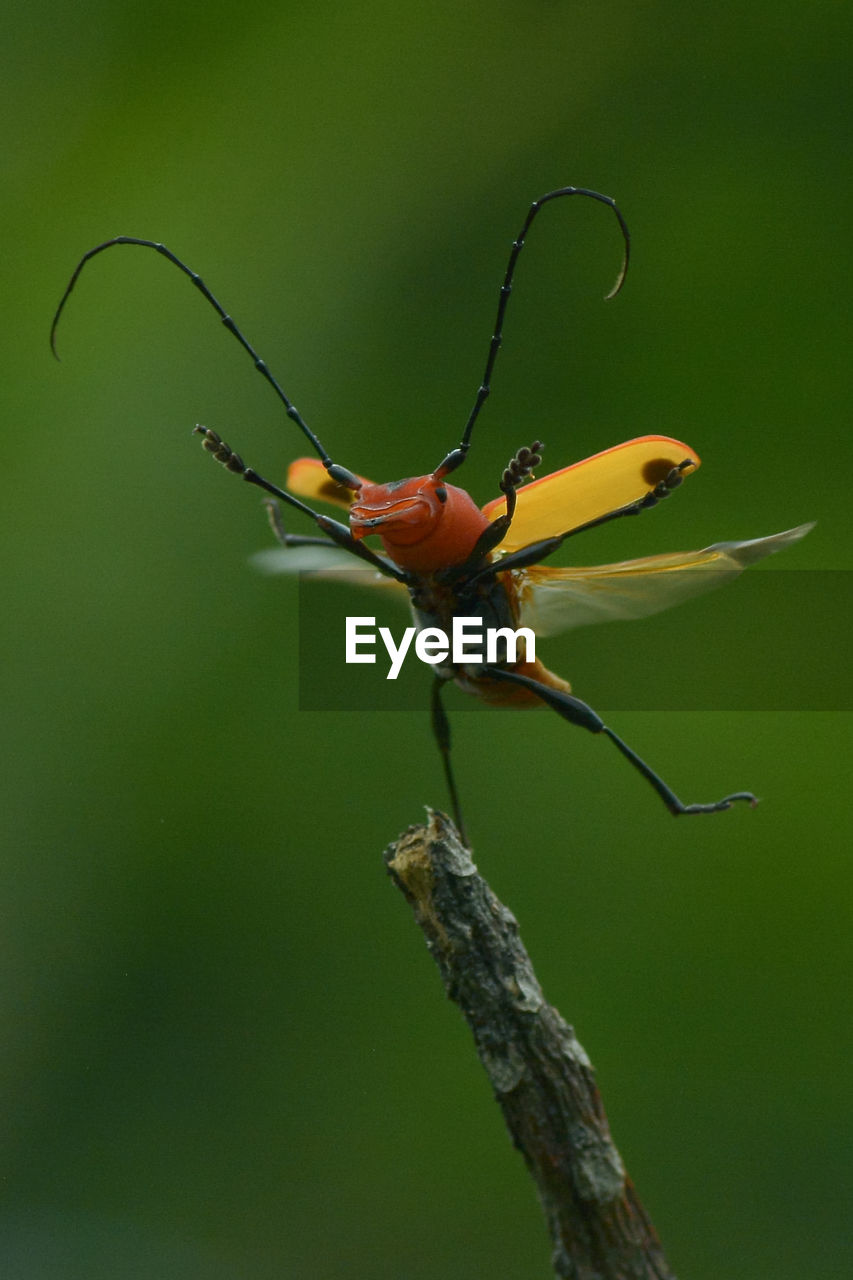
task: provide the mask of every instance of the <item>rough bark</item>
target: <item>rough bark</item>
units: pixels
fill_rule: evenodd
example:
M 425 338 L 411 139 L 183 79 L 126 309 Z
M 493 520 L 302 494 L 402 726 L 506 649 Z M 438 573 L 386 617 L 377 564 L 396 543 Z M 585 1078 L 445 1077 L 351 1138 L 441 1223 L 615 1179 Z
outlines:
M 430 812 L 428 826 L 411 828 L 384 853 L 388 871 L 413 908 L 450 998 L 459 1006 L 474 1035 L 475 1044 L 514 1143 L 520 1151 L 535 1182 L 553 1243 L 552 1263 L 555 1274 L 565 1280 L 675 1280 L 653 1226 L 639 1200 L 612 1139 L 592 1067 L 573 1030 L 545 999 L 511 913 L 496 897 L 477 870 L 450 821 L 443 814 Z

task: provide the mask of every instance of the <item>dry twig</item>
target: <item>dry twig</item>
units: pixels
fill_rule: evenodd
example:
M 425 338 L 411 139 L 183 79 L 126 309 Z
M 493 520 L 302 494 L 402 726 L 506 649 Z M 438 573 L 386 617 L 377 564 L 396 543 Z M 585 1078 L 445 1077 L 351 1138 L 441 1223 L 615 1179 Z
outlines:
M 413 908 L 449 995 L 459 1006 L 474 1035 L 477 1052 L 488 1075 L 513 1140 L 534 1179 L 554 1245 L 552 1263 L 556 1276 L 573 1280 L 675 1280 L 652 1225 L 636 1193 L 613 1142 L 591 1065 L 573 1030 L 545 1000 L 511 912 L 498 900 L 477 870 L 448 818 L 432 811 L 428 826 L 411 828 L 384 854 L 388 871 Z

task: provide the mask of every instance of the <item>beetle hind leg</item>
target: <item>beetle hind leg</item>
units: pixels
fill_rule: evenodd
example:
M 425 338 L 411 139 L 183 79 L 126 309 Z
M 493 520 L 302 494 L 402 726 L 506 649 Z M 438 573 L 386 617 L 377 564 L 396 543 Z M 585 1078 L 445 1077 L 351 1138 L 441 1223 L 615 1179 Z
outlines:
M 612 730 L 606 726 L 599 715 L 583 701 L 560 689 L 554 688 L 516 672 L 499 667 L 487 666 L 481 669 L 491 679 L 501 680 L 527 688 L 564 719 L 593 733 L 601 733 L 609 738 L 620 752 L 651 785 L 674 816 L 725 811 L 738 801 L 744 801 L 755 807 L 758 802 L 755 796 L 748 792 L 733 793 L 716 802 L 705 804 L 684 804 L 658 774 Z
M 354 538 L 349 527 L 315 511 L 299 498 L 267 480 L 246 463 L 214 430 L 198 424 L 193 431 L 202 437 L 202 445 L 225 469 L 240 476 L 247 482 L 258 487 L 278 501 L 284 502 L 310 517 L 329 541 L 369 564 L 383 575 L 402 583 L 409 582 L 409 575 L 389 560 L 379 555 Z M 314 545 L 310 538 L 293 543 L 285 533 L 285 545 Z M 343 470 L 339 469 L 331 475 L 342 483 Z M 273 532 L 278 533 L 274 519 Z M 321 538 L 320 545 L 326 545 Z
M 431 722 L 434 735 L 441 755 L 455 823 L 463 844 L 470 849 L 466 833 L 457 791 L 451 760 L 451 734 L 449 721 L 441 699 L 441 688 L 446 681 L 437 675 L 433 682 L 431 698 Z
M 713 813 L 728 810 L 735 801 L 745 801 L 755 808 L 759 800 L 750 792 L 733 793 L 716 802 L 703 804 L 697 803 L 685 805 L 659 776 L 609 727 L 602 725 L 600 732 L 608 736 L 617 748 L 654 788 L 661 797 L 669 810 L 675 817 L 684 814 Z

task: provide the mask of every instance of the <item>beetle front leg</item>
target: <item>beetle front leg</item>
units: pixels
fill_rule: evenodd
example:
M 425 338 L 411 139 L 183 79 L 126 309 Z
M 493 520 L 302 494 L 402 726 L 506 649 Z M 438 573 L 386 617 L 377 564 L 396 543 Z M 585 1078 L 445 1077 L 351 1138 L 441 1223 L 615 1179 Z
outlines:
M 310 517 L 329 540 L 370 565 L 379 572 L 407 585 L 411 576 L 355 539 L 347 526 L 315 511 L 299 499 L 266 479 L 245 463 L 240 456 L 212 429 L 197 424 L 193 431 L 202 436 L 203 447 L 228 470 L 241 476 L 246 481 L 262 489 L 273 497 L 294 507 Z
M 689 467 L 696 467 L 695 459 L 687 458 L 673 468 L 652 488 L 640 498 L 568 531 L 557 538 L 557 545 L 569 537 L 622 517 L 637 515 L 656 506 L 683 483 L 684 473 Z
M 622 517 L 635 516 L 656 506 L 683 482 L 683 473 L 689 467 L 695 465 L 694 460 L 688 458 L 670 470 L 666 477 L 639 499 L 558 535 L 538 541 L 509 554 L 478 571 L 471 580 L 472 584 L 503 572 L 525 568 L 541 562 L 553 553 L 570 537 Z
M 606 726 L 599 715 L 585 703 L 572 695 L 515 672 L 493 666 L 483 666 L 479 671 L 490 678 L 516 684 L 528 689 L 564 719 L 589 731 L 606 735 L 623 755 L 651 785 L 674 816 L 725 811 L 736 801 L 744 801 L 755 807 L 758 802 L 755 796 L 748 792 L 733 793 L 716 802 L 705 804 L 684 804 L 658 774 L 639 757 L 616 733 Z
M 505 537 L 511 525 L 517 503 L 517 488 L 542 461 L 541 450 L 545 447 L 541 441 L 536 441 L 529 447 L 522 447 L 510 461 L 503 472 L 499 486 L 506 498 L 507 509 L 504 515 L 498 517 L 483 531 L 465 562 L 441 573 L 441 581 L 455 582 L 476 570 Z

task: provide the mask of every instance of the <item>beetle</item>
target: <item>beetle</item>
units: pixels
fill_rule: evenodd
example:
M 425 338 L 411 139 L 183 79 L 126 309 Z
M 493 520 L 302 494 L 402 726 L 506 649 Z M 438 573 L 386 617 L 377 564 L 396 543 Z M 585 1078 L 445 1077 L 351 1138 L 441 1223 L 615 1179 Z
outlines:
M 460 440 L 429 474 L 377 485 L 334 461 L 259 355 L 198 274 L 162 243 L 130 236 L 118 236 L 87 251 L 76 266 L 53 318 L 50 339 L 55 356 L 57 326 L 82 270 L 93 257 L 118 244 L 153 249 L 186 275 L 249 355 L 317 456 L 292 462 L 284 488 L 255 472 L 213 429 L 197 426 L 203 445 L 225 468 L 266 492 L 272 527 L 281 546 L 273 568 L 293 572 L 307 570 L 338 577 L 356 559 L 363 562 L 369 585 L 384 585 L 408 596 L 417 629 L 450 628 L 454 617 L 475 618 L 492 627 L 513 629 L 529 621 L 539 635 L 602 619 L 646 616 L 706 590 L 804 536 L 811 524 L 754 540 L 715 544 L 697 552 L 648 557 L 589 569 L 552 569 L 542 564 L 569 536 L 655 508 L 699 467 L 699 456 L 688 445 L 663 435 L 633 439 L 536 480 L 531 476 L 542 460 L 542 441 L 518 449 L 499 479 L 500 496 L 480 509 L 466 490 L 447 482 L 468 457 L 474 426 L 489 395 L 517 262 L 535 218 L 551 201 L 579 195 L 607 206 L 616 218 L 624 245 L 623 260 L 608 300 L 619 294 L 628 268 L 631 234 L 614 199 L 591 189 L 569 186 L 553 190 L 533 202 L 512 247 L 504 275 L 484 372 Z M 758 803 L 751 791 L 736 791 L 715 802 L 685 804 L 650 766 L 556 675 L 535 658 L 507 652 L 494 661 L 460 663 L 445 659 L 434 666 L 430 719 L 441 756 L 455 821 L 464 840 L 465 830 L 452 764 L 450 726 L 441 699 L 442 686 L 451 681 L 490 704 L 511 707 L 547 706 L 568 722 L 608 738 L 652 787 L 674 816 L 727 811 L 735 802 Z M 288 533 L 281 517 L 281 503 L 312 519 L 318 532 L 311 536 Z M 346 508 L 347 524 L 314 509 L 317 500 Z M 363 539 L 378 534 L 383 550 L 373 550 Z

